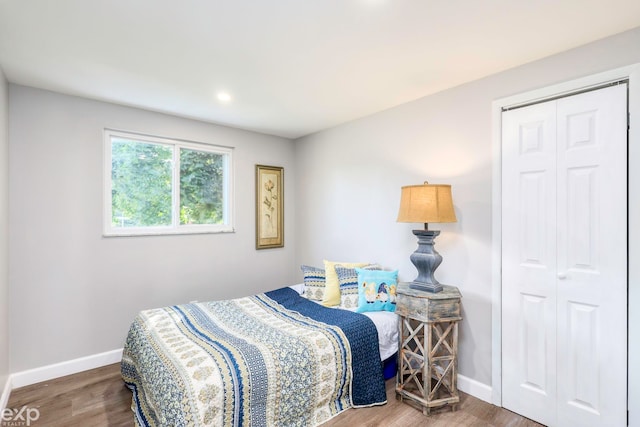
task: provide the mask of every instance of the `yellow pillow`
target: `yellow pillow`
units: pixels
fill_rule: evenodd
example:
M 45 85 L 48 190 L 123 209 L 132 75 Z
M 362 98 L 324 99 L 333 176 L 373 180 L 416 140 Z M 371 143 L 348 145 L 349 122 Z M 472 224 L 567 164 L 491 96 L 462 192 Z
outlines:
M 327 306 L 336 306 L 340 305 L 341 299 L 340 286 L 338 276 L 335 269 L 335 265 L 340 265 L 346 268 L 363 268 L 371 263 L 355 263 L 333 262 L 324 260 L 325 272 L 326 278 L 325 293 L 322 301 L 322 305 Z

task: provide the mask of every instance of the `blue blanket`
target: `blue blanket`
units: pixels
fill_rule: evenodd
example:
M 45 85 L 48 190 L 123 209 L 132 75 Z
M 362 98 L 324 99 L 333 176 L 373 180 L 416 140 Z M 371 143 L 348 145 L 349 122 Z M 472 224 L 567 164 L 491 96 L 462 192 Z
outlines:
M 271 292 L 234 300 L 189 304 L 144 311 L 139 314 L 131 326 L 123 354 L 122 373 L 124 380 L 133 393 L 132 407 L 138 425 L 164 426 L 201 425 L 255 426 L 268 425 L 295 425 L 312 426 L 320 424 L 349 407 L 378 405 L 387 402 L 375 326 L 366 316 L 342 310 L 327 308 L 303 298 L 288 287 Z

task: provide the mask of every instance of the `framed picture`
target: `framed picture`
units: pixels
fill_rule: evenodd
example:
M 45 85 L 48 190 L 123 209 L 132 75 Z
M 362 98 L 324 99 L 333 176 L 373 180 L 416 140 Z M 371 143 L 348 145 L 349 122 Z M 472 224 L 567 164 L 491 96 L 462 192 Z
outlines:
M 278 248 L 284 246 L 284 182 L 283 177 L 284 171 L 283 167 L 256 165 L 256 249 Z

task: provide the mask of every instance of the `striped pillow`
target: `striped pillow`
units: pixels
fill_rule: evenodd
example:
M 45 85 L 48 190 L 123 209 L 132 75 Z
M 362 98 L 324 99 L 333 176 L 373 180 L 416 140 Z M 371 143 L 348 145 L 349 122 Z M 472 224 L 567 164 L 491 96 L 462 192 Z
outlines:
M 322 300 L 322 305 L 329 306 L 339 306 L 341 302 L 339 280 L 335 268 L 336 265 L 340 265 L 349 268 L 361 268 L 371 264 L 367 262 L 363 263 L 357 263 L 335 262 L 325 260 L 324 263 L 326 278 L 325 292 L 323 302 Z
M 353 309 L 357 308 L 359 303 L 358 280 L 357 272 L 355 268 L 350 268 L 340 265 L 336 265 L 335 268 L 339 280 L 341 297 L 340 308 L 349 309 Z M 381 270 L 380 265 L 372 264 L 365 267 L 363 269 L 372 270 Z
M 325 271 L 326 270 L 306 265 L 302 265 L 301 268 L 304 276 L 305 292 L 304 296 L 311 300 L 322 301 L 325 295 L 325 288 L 326 278 Z

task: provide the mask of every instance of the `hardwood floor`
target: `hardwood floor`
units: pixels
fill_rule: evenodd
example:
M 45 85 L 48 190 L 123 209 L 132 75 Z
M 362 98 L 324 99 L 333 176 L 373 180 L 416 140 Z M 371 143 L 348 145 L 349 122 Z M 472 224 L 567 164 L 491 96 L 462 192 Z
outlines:
M 39 419 L 30 424 L 35 427 L 63 427 L 134 426 L 131 408 L 131 393 L 124 385 L 120 376 L 119 363 L 100 368 L 17 389 L 12 391 L 7 408 L 20 410 L 24 405 L 28 408 L 37 408 L 40 414 Z M 506 410 L 484 402 L 461 392 L 461 401 L 456 412 L 448 410 L 432 411 L 432 415 L 428 417 L 424 416 L 421 411 L 395 399 L 394 379 L 387 381 L 387 395 L 388 403 L 384 406 L 360 409 L 349 409 L 323 425 L 323 427 L 392 426 L 404 427 L 421 426 L 437 427 L 448 426 L 465 426 L 532 427 L 541 425 Z M 7 420 L 7 425 L 27 425 L 25 424 L 12 424 Z
M 131 401 L 131 392 L 125 387 L 120 375 L 119 364 L 113 364 L 107 366 L 16 389 L 11 392 L 7 408 L 18 409 L 25 405 L 30 408 L 38 408 L 41 417 L 36 421 L 31 423 L 31 427 L 96 426 L 133 426 L 133 415 L 130 409 Z

